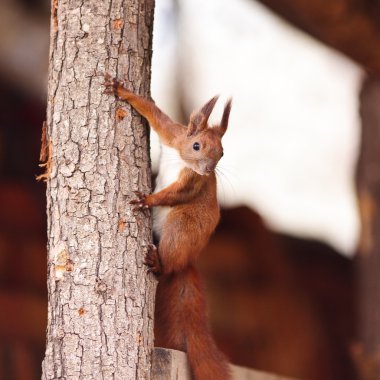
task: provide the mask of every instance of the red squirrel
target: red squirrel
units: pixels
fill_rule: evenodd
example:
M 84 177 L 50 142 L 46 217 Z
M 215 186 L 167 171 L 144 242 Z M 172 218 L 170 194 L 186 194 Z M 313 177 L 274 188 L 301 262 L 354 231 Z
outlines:
M 208 124 L 208 119 L 218 99 L 217 95 L 211 99 L 198 111 L 192 113 L 187 127 L 173 121 L 152 102 L 127 90 L 121 82 L 106 75 L 105 80 L 106 92 L 128 102 L 138 113 L 144 117 L 158 134 L 162 148 L 156 187 L 154 193 L 146 195 L 136 191 L 137 199 L 131 200 L 135 210 L 142 210 L 153 207 L 153 232 L 159 240 L 158 248 L 152 245 L 146 255 L 144 263 L 148 266 L 148 270 L 156 275 L 159 280 L 156 297 L 155 322 L 155 345 L 187 352 L 194 380 L 226 380 L 231 378 L 227 361 L 214 342 L 208 326 L 205 297 L 201 280 L 194 263 L 215 229 L 220 217 L 219 205 L 217 200 L 215 167 L 223 155 L 221 140 L 227 129 L 231 106 L 231 99 L 226 103 L 220 124 L 211 128 Z

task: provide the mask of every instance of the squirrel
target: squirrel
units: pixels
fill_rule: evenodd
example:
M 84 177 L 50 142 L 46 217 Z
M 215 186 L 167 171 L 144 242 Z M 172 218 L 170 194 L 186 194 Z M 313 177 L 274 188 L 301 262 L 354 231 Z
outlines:
M 231 379 L 227 360 L 217 347 L 210 333 L 206 312 L 206 302 L 201 279 L 194 265 L 197 258 L 217 226 L 220 216 L 219 206 L 217 201 L 215 168 L 223 153 L 221 140 L 227 129 L 232 102 L 230 98 L 226 103 L 220 124 L 212 127 L 208 126 L 208 119 L 219 97 L 213 97 L 198 111 L 192 113 L 187 127 L 173 121 L 152 102 L 129 91 L 117 80 L 106 74 L 105 79 L 106 93 L 113 94 L 120 99 L 128 102 L 140 115 L 144 117 L 158 134 L 161 144 L 161 154 L 155 192 L 148 195 L 135 191 L 137 198 L 129 202 L 134 205 L 134 210 L 153 208 L 153 232 L 158 239 L 158 247 L 150 245 L 143 264 L 159 279 L 156 296 L 155 321 L 155 345 L 187 352 L 192 374 L 195 380 L 226 380 Z

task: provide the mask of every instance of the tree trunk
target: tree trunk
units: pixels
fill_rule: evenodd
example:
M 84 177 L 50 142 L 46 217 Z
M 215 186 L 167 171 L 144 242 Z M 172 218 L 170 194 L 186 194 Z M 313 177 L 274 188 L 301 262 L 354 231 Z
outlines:
M 151 240 L 150 220 L 147 214 L 133 213 L 129 201 L 134 197 L 133 191 L 149 192 L 151 188 L 147 125 L 128 105 L 120 103 L 112 96 L 103 94 L 104 72 L 125 80 L 129 89 L 144 96 L 149 96 L 152 28 L 154 0 L 106 0 L 102 1 L 52 0 L 51 39 L 46 138 L 43 142 L 42 156 L 46 157 L 48 233 L 48 281 L 49 301 L 46 355 L 43 364 L 43 379 L 149 379 L 153 341 L 153 316 L 155 281 L 142 264 L 145 249 Z
M 368 78 L 364 84 L 361 96 L 362 138 L 360 155 L 357 172 L 357 179 L 359 202 L 362 226 L 361 238 L 359 248 L 358 266 L 359 288 L 358 300 L 359 308 L 359 336 L 360 342 L 355 353 L 362 379 L 380 379 L 380 279 L 379 275 L 380 261 L 380 140 L 380 79 Z

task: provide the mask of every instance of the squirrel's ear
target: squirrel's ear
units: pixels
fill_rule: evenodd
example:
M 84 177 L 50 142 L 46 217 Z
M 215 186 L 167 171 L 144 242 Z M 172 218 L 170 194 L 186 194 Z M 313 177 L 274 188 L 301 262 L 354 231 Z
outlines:
M 220 125 L 218 128 L 221 136 L 223 136 L 227 130 L 229 119 L 232 103 L 232 99 L 230 98 L 226 103 L 224 109 Z
M 215 96 L 211 99 L 198 111 L 193 112 L 190 117 L 190 123 L 189 121 L 188 131 L 187 135 L 190 136 L 194 135 L 207 128 L 207 124 L 208 120 L 217 101 L 220 96 Z

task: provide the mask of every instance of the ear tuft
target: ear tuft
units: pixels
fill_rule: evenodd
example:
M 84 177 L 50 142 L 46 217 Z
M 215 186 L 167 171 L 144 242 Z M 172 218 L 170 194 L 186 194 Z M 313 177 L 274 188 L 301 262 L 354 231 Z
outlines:
M 227 129 L 229 120 L 230 113 L 232 105 L 232 98 L 229 98 L 225 105 L 221 121 L 219 128 L 218 126 L 221 136 L 223 136 L 224 135 Z
M 188 130 L 188 136 L 195 135 L 201 131 L 207 128 L 207 124 L 208 120 L 217 101 L 220 96 L 215 96 L 207 102 L 200 110 L 192 113 L 190 119 Z

